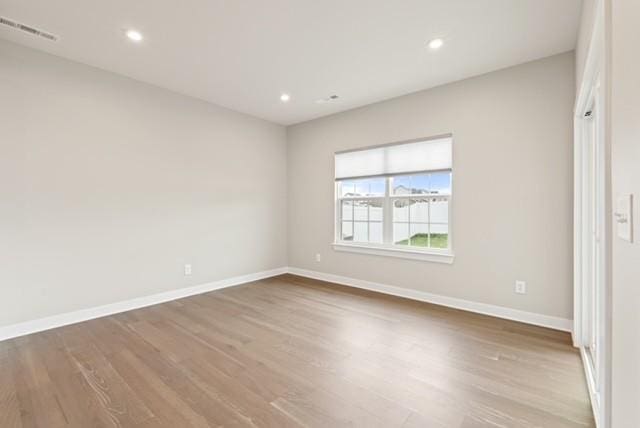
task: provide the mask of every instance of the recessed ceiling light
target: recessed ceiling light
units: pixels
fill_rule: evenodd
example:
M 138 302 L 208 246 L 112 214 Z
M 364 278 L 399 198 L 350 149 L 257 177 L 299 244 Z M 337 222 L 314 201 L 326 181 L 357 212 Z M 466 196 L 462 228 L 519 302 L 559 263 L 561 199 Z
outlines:
M 142 41 L 143 37 L 141 33 L 135 30 L 131 29 L 126 32 L 126 36 L 131 40 L 137 42 L 138 42 Z
M 280 100 L 283 102 L 288 102 L 290 99 L 290 95 L 285 93 L 283 93 L 282 95 L 281 93 Z
M 442 47 L 444 43 L 443 39 L 437 38 L 430 41 L 429 41 L 428 45 L 430 49 L 435 50 L 436 50 Z

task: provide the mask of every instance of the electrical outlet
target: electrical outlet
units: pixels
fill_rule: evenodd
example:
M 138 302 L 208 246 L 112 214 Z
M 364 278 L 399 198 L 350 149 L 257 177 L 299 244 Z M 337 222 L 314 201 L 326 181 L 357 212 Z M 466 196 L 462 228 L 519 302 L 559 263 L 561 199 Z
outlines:
M 526 294 L 526 282 L 524 281 L 516 281 L 515 283 L 515 287 L 514 289 L 515 293 L 520 294 Z
M 321 262 L 321 255 L 320 253 L 316 253 L 315 257 L 316 261 L 317 262 Z
M 192 274 L 192 265 L 190 264 L 185 264 L 184 267 L 184 275 L 187 276 L 188 276 Z

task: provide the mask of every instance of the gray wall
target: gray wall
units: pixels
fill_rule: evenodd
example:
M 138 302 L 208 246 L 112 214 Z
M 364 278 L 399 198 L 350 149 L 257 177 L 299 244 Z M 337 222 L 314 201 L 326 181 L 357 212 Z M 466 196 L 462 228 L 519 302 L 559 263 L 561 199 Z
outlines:
M 640 4 L 637 0 L 616 0 L 609 2 L 610 18 L 606 25 L 610 27 L 611 53 L 610 75 L 611 89 L 611 159 L 613 208 L 618 195 L 634 194 L 634 211 L 635 243 L 619 240 L 614 229 L 612 248 L 612 428 L 635 428 L 640 426 L 640 372 L 637 367 L 640 360 L 640 124 L 640 57 L 638 53 Z
M 640 426 L 640 372 L 637 367 L 640 356 L 640 188 L 640 126 L 638 126 L 640 90 L 640 62 L 637 45 L 640 38 L 640 31 L 637 24 L 640 19 L 640 3 L 636 0 L 585 0 L 579 40 L 576 55 L 578 63 L 577 72 L 581 77 L 594 25 L 595 11 L 599 2 L 604 9 L 604 23 L 606 43 L 607 100 L 610 112 L 607 118 L 607 131 L 611 152 L 611 206 L 615 211 L 618 196 L 625 194 L 634 194 L 633 206 L 635 233 L 635 240 L 632 244 L 617 237 L 617 227 L 614 220 L 611 235 L 610 309 L 611 313 L 610 326 L 611 364 L 608 368 L 611 382 L 611 428 L 635 428 Z
M 283 127 L 83 65 L 0 41 L 0 326 L 254 272 L 286 266 L 286 135 Z M 182 265 L 192 263 L 193 275 L 185 278 Z
M 564 318 L 572 319 L 572 114 L 575 92 L 574 52 L 552 57 L 297 125 L 288 128 L 288 240 L 289 266 L 351 277 Z M 449 133 L 454 135 L 453 243 L 456 259 L 452 265 L 337 252 L 332 249 L 334 225 L 333 155 L 335 151 Z M 516 279 L 528 281 L 528 295 L 514 295 L 513 288 Z M 315 253 L 322 253 L 322 262 L 315 262 Z
M 0 41 L 0 116 L 2 123 L 0 170 L 0 326 L 288 265 L 394 285 L 571 319 L 571 121 L 574 86 L 574 54 L 568 53 L 301 124 L 288 129 L 116 75 Z M 456 261 L 451 265 L 334 252 L 330 245 L 333 238 L 333 151 L 450 132 L 454 133 L 454 173 L 453 230 Z M 528 280 L 528 294 L 520 297 L 512 292 L 515 279 Z M 184 277 L 183 264 L 192 263 L 195 274 Z M 322 263 L 314 262 L 317 251 L 323 255 Z

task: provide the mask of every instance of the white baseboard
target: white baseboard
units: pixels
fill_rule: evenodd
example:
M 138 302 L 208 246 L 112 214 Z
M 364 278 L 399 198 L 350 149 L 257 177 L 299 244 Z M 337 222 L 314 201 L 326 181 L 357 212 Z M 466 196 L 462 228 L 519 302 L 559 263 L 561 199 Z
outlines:
M 573 320 L 533 313 L 499 306 L 439 295 L 422 291 L 378 283 L 331 274 L 296 268 L 289 266 L 289 273 L 296 275 L 363 289 L 449 307 L 511 320 L 568 332 L 572 332 Z
M 194 286 L 174 290 L 91 308 L 84 309 L 6 326 L 0 328 L 0 341 L 67 325 L 140 308 L 250 282 L 287 273 L 373 291 L 468 311 L 550 328 L 558 330 L 571 332 L 573 322 L 571 320 L 512 309 L 504 307 L 464 300 L 435 294 L 331 274 L 290 267 L 284 267 L 230 278 Z
M 246 283 L 287 273 L 289 268 L 284 267 L 230 278 L 185 288 L 182 288 L 151 295 L 91 308 L 84 309 L 6 326 L 0 328 L 0 341 L 37 332 L 93 319 L 140 308 L 203 293 Z

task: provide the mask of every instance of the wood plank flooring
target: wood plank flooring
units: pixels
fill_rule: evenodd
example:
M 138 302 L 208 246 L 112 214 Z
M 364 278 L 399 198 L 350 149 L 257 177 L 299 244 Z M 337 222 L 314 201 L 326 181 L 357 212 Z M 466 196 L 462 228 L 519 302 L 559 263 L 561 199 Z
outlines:
M 0 427 L 207 427 L 214 426 L 319 427 L 594 427 L 581 362 L 568 334 L 541 328 L 287 275 L 0 342 Z

